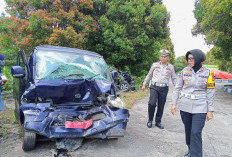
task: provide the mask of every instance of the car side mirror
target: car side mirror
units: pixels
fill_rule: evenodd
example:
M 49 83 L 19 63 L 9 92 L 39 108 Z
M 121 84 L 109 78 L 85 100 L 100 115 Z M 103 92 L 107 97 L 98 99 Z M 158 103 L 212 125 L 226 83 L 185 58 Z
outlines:
M 14 78 L 23 78 L 25 75 L 25 73 L 22 67 L 20 66 L 12 66 L 11 69 L 11 73 Z
M 115 81 L 118 77 L 118 72 L 116 71 L 112 71 L 111 73 L 112 75 L 112 77 Z

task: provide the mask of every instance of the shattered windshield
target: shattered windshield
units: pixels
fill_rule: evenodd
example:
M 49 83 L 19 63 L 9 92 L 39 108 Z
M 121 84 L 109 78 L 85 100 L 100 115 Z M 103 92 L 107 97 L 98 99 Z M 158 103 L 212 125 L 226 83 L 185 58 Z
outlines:
M 93 78 L 108 81 L 110 81 L 110 78 L 108 69 L 106 64 L 103 58 L 95 56 L 88 55 L 70 52 L 45 51 L 36 51 L 36 79 L 42 80 L 59 79 L 80 79 Z

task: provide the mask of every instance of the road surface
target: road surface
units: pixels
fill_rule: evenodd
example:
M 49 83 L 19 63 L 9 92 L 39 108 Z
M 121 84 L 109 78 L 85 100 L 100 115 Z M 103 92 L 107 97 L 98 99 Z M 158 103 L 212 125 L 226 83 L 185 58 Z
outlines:
M 125 137 L 115 140 L 108 140 L 90 139 L 84 140 L 83 144 L 77 151 L 67 153 L 72 157 L 77 157 L 81 156 L 88 157 L 141 157 L 182 157 L 187 152 L 187 148 L 185 144 L 184 127 L 180 119 L 179 110 L 174 116 L 170 113 L 171 99 L 173 88 L 173 86 L 170 86 L 169 92 L 163 116 L 162 123 L 166 129 L 161 130 L 154 126 L 148 129 L 146 125 L 147 121 L 147 105 L 149 94 L 142 100 L 136 102 L 130 112 L 130 116 Z M 216 92 L 215 105 L 216 111 L 212 120 L 206 123 L 203 132 L 203 149 L 204 157 L 232 157 L 232 95 L 221 90 L 222 84 L 216 84 Z M 55 153 L 55 142 L 39 142 L 37 145 L 35 150 L 28 152 L 24 152 L 21 147 L 22 146 L 22 142 L 19 129 L 16 125 L 15 127 L 10 129 L 10 134 L 0 139 L 0 157 L 53 157 Z

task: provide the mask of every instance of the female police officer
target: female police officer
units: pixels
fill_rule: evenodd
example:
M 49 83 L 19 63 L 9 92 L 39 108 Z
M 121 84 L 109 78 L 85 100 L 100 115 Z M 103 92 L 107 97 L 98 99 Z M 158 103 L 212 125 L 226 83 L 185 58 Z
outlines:
M 181 95 L 179 107 L 182 121 L 185 127 L 186 143 L 190 151 L 183 157 L 202 157 L 202 131 L 205 124 L 205 120 L 209 120 L 213 118 L 213 113 L 214 109 L 213 102 L 214 104 L 215 86 L 213 76 L 209 69 L 203 67 L 201 63 L 206 59 L 204 54 L 201 50 L 195 49 L 186 53 L 186 59 L 189 65 L 189 66 L 183 69 L 178 78 L 173 94 L 172 106 L 171 111 L 173 115 L 176 111 L 176 107 L 179 95 Z

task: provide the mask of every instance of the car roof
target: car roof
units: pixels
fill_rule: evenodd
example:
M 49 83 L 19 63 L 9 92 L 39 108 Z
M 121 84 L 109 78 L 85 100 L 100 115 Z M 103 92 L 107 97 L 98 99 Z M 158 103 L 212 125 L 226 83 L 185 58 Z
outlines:
M 34 49 L 38 51 L 39 50 L 43 50 L 47 51 L 45 50 L 52 51 L 60 51 L 65 52 L 63 51 L 68 52 L 72 52 L 81 54 L 90 55 L 98 57 L 102 57 L 101 55 L 95 52 L 93 52 L 85 50 L 74 48 L 65 47 L 57 46 L 47 45 L 43 45 L 45 46 L 38 46 Z

